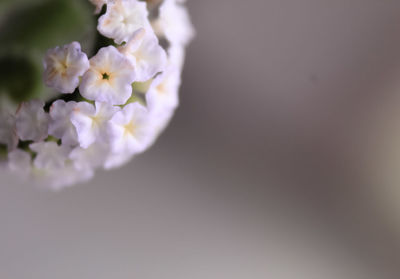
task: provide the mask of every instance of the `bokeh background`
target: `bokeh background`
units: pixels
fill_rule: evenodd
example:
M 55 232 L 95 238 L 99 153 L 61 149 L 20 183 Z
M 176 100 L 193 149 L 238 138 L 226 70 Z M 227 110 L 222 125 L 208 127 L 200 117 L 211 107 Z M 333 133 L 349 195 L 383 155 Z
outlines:
M 200 0 L 189 0 L 188 4 L 197 33 L 196 39 L 189 48 L 181 93 L 181 106 L 171 124 L 153 148 L 121 169 L 99 173 L 90 183 L 70 188 L 58 193 L 46 192 L 18 182 L 6 174 L 1 174 L 0 201 L 0 278 L 61 279 L 79 278 L 202 279 L 330 278 L 371 279 L 400 279 L 400 2 L 396 0 Z

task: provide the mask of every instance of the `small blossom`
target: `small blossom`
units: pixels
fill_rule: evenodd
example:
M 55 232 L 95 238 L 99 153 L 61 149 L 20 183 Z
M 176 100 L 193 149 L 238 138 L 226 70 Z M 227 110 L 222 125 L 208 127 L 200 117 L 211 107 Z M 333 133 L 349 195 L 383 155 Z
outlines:
M 128 41 L 135 31 L 141 28 L 147 29 L 151 28 L 148 18 L 148 12 L 146 7 L 146 3 L 135 0 L 116 0 L 114 1 L 110 1 L 107 5 L 107 10 L 105 14 L 99 18 L 98 31 L 105 36 L 114 39 L 116 43 L 120 44 Z
M 66 187 L 74 185 L 78 183 L 83 183 L 88 181 L 93 178 L 94 174 L 93 170 L 89 170 L 85 169 L 79 170 L 74 167 L 71 162 L 67 161 L 65 167 L 54 172 L 50 174 L 46 177 L 45 185 L 49 185 L 51 189 L 57 191 L 62 189 Z
M 51 170 L 63 168 L 71 150 L 69 147 L 63 145 L 59 146 L 56 142 L 49 141 L 51 142 L 40 142 L 31 144 L 30 147 L 31 150 L 37 153 L 34 162 L 34 166 L 39 169 L 47 169 Z
M 135 80 L 134 68 L 130 61 L 113 46 L 109 46 L 101 49 L 99 51 L 94 57 L 90 59 L 90 68 L 83 77 L 80 86 L 80 92 L 86 99 L 102 102 L 106 102 L 115 105 L 121 105 L 125 104 L 132 94 L 132 84 Z
M 167 60 L 166 52 L 164 50 L 159 44 L 158 40 L 154 33 L 143 29 L 139 29 L 133 36 L 131 40 L 125 45 L 119 48 L 119 49 L 131 62 L 134 65 L 136 74 L 136 81 L 141 82 L 147 81 L 155 76 L 159 72 L 163 71 L 165 67 Z
M 103 165 L 103 163 L 106 159 L 109 153 L 109 147 L 105 144 L 100 143 L 96 143 L 91 145 L 87 148 L 77 147 L 73 149 L 69 156 L 69 157 L 73 163 L 74 167 L 79 170 L 92 170 L 99 167 Z
M 120 152 L 126 152 L 132 154 L 142 153 L 146 148 L 148 148 L 154 138 L 154 132 L 152 128 L 152 122 L 150 118 L 150 115 L 145 107 L 136 102 L 127 105 L 120 111 L 115 114 L 109 122 L 109 128 L 110 142 L 113 152 L 119 153 Z
M 106 103 L 96 102 L 95 106 L 90 104 L 86 102 L 81 102 L 77 104 L 77 105 L 71 117 L 71 121 L 75 127 L 77 132 L 80 146 L 84 148 L 87 148 L 96 141 L 101 142 L 105 142 L 108 138 L 107 123 L 111 118 L 119 109 L 119 108 Z
M 168 124 L 173 116 L 175 110 L 179 103 L 179 87 L 181 82 L 180 75 L 180 69 L 173 65 L 169 65 L 168 69 L 162 74 L 156 77 L 150 86 L 149 90 L 146 94 L 146 101 L 150 114 L 152 115 L 153 123 L 156 134 L 158 134 L 162 132 Z
M 16 131 L 19 138 L 24 141 L 28 140 L 39 141 L 45 139 L 48 135 L 48 129 L 49 115 L 43 110 L 44 104 L 42 101 L 36 100 L 31 101 L 22 103 L 16 114 Z
M 83 170 L 78 170 L 74 167 L 70 161 L 66 161 L 63 168 L 53 169 L 37 168 L 35 167 L 32 169 L 30 177 L 33 184 L 45 189 L 49 189 L 51 190 L 58 191 L 66 187 L 71 186 L 78 183 L 82 183 L 87 181 L 93 177 L 94 173 L 93 171 Z
M 174 109 L 178 106 L 179 102 L 178 94 L 181 81 L 180 76 L 180 71 L 174 67 L 169 67 L 164 73 L 156 77 L 152 83 L 146 95 L 146 99 L 147 105 L 150 111 L 156 113 L 165 109 Z
M 93 177 L 93 171 L 75 169 L 70 161 L 65 159 L 66 157 L 62 156 L 60 157 L 59 150 L 52 144 L 50 147 L 51 150 L 56 150 L 56 155 L 59 159 L 57 163 L 59 164 L 57 169 L 51 162 L 53 159 L 50 151 L 45 155 L 51 159 L 41 159 L 39 164 L 37 160 L 36 165 L 32 165 L 32 157 L 28 152 L 18 149 L 13 151 L 8 154 L 8 168 L 19 177 L 24 178 L 28 178 L 32 184 L 45 188 L 55 190 L 59 190 L 67 186 L 69 186 L 79 182 L 84 182 Z M 35 148 L 40 151 L 38 155 L 44 156 L 42 151 L 47 147 Z
M 158 35 L 165 36 L 171 45 L 175 45 L 186 46 L 193 37 L 195 33 L 187 10 L 183 5 L 181 5 L 183 1 L 171 0 L 164 0 L 160 7 L 159 12 L 159 18 L 153 23 L 153 27 Z
M 77 42 L 70 43 L 72 44 L 48 50 L 44 60 L 44 66 L 45 70 L 44 75 L 45 84 L 50 87 L 55 89 L 62 93 L 73 93 L 79 84 L 79 77 L 83 75 L 89 68 L 89 62 L 86 54 L 81 51 L 81 45 Z
M 62 140 L 62 144 L 72 146 L 78 144 L 77 137 L 77 132 L 70 119 L 73 111 L 77 103 L 73 101 L 67 102 L 60 100 L 56 100 L 50 108 L 49 136 L 50 135 Z
M 0 113 L 0 143 L 5 144 L 7 147 L 9 151 L 15 149 L 18 143 L 18 138 L 16 134 L 15 127 L 15 118 L 13 115 L 6 113 Z

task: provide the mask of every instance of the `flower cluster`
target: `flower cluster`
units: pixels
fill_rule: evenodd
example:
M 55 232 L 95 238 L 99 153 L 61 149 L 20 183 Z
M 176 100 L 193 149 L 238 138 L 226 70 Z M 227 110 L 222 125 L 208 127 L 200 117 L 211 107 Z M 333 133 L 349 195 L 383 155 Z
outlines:
M 112 44 L 101 47 L 94 56 L 89 58 L 82 50 L 79 43 L 75 42 L 48 50 L 43 60 L 44 70 L 43 76 L 45 85 L 59 93 L 59 98 L 52 101 L 36 99 L 21 103 L 15 111 L 0 111 L 0 141 L 6 168 L 37 183 L 57 189 L 90 179 L 98 168 L 110 169 L 118 167 L 127 162 L 135 155 L 143 152 L 148 149 L 168 123 L 178 105 L 178 94 L 185 50 L 194 33 L 187 11 L 182 0 L 145 1 L 131 0 L 90 0 L 95 6 L 95 14 L 99 15 L 97 29 L 101 35 L 112 40 Z

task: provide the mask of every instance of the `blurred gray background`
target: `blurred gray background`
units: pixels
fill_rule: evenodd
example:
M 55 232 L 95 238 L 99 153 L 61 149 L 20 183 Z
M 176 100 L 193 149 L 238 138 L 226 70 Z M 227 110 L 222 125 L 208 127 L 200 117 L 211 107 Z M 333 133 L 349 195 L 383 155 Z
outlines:
M 0 201 L 0 278 L 59 279 L 81 278 L 200 279 L 333 278 L 366 279 L 400 278 L 400 133 L 400 2 L 396 0 L 189 0 L 188 4 L 197 33 L 196 39 L 189 48 L 181 93 L 181 106 L 171 124 L 153 148 L 123 168 L 109 172 L 100 172 L 92 182 L 56 193 L 46 192 L 17 182 L 5 174 L 1 176 Z

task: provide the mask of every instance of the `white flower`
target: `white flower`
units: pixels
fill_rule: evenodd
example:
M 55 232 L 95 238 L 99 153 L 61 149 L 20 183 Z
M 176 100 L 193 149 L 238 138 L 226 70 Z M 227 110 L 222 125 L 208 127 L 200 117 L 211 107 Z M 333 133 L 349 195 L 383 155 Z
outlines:
M 36 170 L 34 177 L 33 176 L 35 184 L 44 188 L 50 188 L 51 190 L 58 191 L 63 189 L 66 187 L 85 182 L 93 178 L 95 172 L 86 170 L 78 170 L 68 161 L 66 165 L 63 169 L 58 169 L 54 171 Z
M 115 105 L 121 105 L 125 104 L 132 94 L 132 84 L 135 80 L 134 68 L 130 61 L 113 46 L 109 46 L 101 49 L 99 51 L 94 57 L 90 59 L 90 68 L 83 77 L 79 88 L 81 95 L 90 100 L 109 103 Z
M 179 102 L 178 96 L 180 83 L 181 83 L 180 72 L 177 68 L 171 66 L 162 74 L 156 77 L 152 83 L 146 95 L 146 102 L 150 112 L 158 114 L 166 109 L 174 109 L 178 106 Z
M 42 156 L 35 159 L 36 163 L 32 166 L 32 160 L 31 156 L 28 152 L 18 149 L 15 150 L 9 153 L 8 158 L 8 168 L 19 177 L 25 178 L 29 178 L 32 184 L 45 188 L 49 188 L 53 190 L 59 190 L 64 187 L 72 185 L 76 183 L 86 181 L 93 177 L 93 172 L 85 169 L 75 169 L 68 157 L 63 156 L 67 153 L 60 154 L 60 151 L 66 147 L 57 148 L 52 142 L 51 146 L 41 144 L 44 146 L 36 146 L 35 149 L 39 151 L 38 156 Z M 50 151 L 46 149 L 50 146 Z M 55 150 L 55 154 L 51 153 Z
M 185 50 L 183 46 L 177 45 L 171 45 L 168 49 L 168 65 L 171 66 L 175 67 L 180 71 L 182 71 L 184 65 L 185 55 Z
M 127 162 L 131 159 L 132 155 L 126 152 L 111 152 L 110 148 L 107 144 L 95 143 L 86 148 L 77 147 L 70 153 L 69 157 L 73 163 L 74 167 L 78 170 L 83 170 L 92 171 L 97 168 L 102 166 L 104 169 L 108 170 L 119 167 Z
M 0 143 L 7 145 L 8 151 L 15 149 L 18 143 L 18 138 L 16 134 L 15 127 L 15 118 L 13 115 L 6 113 L 0 113 Z
M 132 155 L 142 152 L 150 146 L 154 138 L 154 131 L 150 117 L 150 115 L 145 107 L 136 102 L 126 105 L 121 111 L 117 112 L 109 122 L 109 128 L 110 142 L 113 152 L 119 153 L 120 152 L 126 152 Z
M 72 146 L 78 144 L 77 137 L 77 133 L 75 128 L 72 124 L 70 118 L 73 111 L 77 103 L 73 101 L 67 102 L 60 100 L 56 100 L 50 108 L 50 113 L 49 134 L 57 138 L 62 140 L 62 144 Z
M 40 141 L 44 139 L 48 136 L 48 129 L 49 115 L 43 110 L 44 104 L 42 101 L 36 100 L 31 101 L 22 103 L 19 108 L 16 115 L 16 129 L 18 137 L 25 142 L 27 140 Z
M 59 169 L 64 167 L 69 154 L 71 150 L 71 148 L 63 145 L 59 146 L 56 142 L 49 141 L 51 142 L 43 142 L 33 143 L 29 146 L 31 150 L 37 153 L 34 162 L 34 166 L 39 169 L 43 169 L 52 170 Z
M 79 146 L 72 150 L 69 156 L 73 163 L 74 167 L 78 170 L 93 170 L 98 167 L 102 166 L 107 157 L 109 153 L 109 147 L 105 144 L 96 143 L 91 145 L 86 149 Z
M 41 142 L 39 143 L 30 144 L 30 148 L 37 153 L 33 163 L 33 167 L 31 172 L 31 176 L 35 184 L 39 186 L 48 188 L 49 187 L 54 190 L 58 190 L 62 188 L 76 183 L 81 181 L 85 181 L 89 179 L 93 176 L 93 171 L 85 170 L 79 170 L 74 167 L 69 157 L 72 148 L 63 145 L 59 146 L 54 142 Z
M 115 0 L 107 4 L 107 10 L 105 14 L 99 18 L 98 31 L 105 36 L 114 39 L 120 45 L 123 41 L 127 42 L 136 30 L 143 28 L 147 29 L 151 28 L 148 18 L 148 13 L 145 2 L 140 2 L 136 0 Z
M 89 180 L 93 178 L 94 174 L 93 170 L 86 170 L 88 169 L 80 170 L 76 169 L 71 163 L 67 161 L 65 167 L 56 171 L 47 174 L 47 176 L 42 177 L 42 183 L 49 186 L 53 190 L 57 191 L 69 186 L 79 183 L 87 182 Z
M 192 25 L 190 19 L 187 9 L 181 4 L 184 1 L 170 0 L 164 0 L 160 7 L 159 12 L 159 17 L 153 24 L 154 30 L 155 28 L 157 34 L 165 36 L 172 46 L 176 44 L 183 46 L 187 45 L 192 38 L 193 38 L 195 33 Z
M 165 128 L 170 121 L 176 108 L 179 104 L 179 87 L 181 82 L 180 75 L 180 71 L 175 65 L 171 65 L 163 74 L 156 77 L 152 83 L 146 95 L 146 103 L 153 120 L 152 120 L 157 134 L 161 133 Z
M 49 169 L 33 168 L 30 177 L 33 184 L 42 188 L 49 189 L 56 191 L 60 190 L 64 188 L 81 182 L 85 182 L 92 178 L 94 174 L 94 171 L 82 170 L 78 170 L 74 167 L 70 161 L 66 161 L 64 168 L 53 169 Z
M 133 36 L 131 40 L 125 45 L 119 48 L 119 49 L 131 62 L 134 65 L 136 74 L 136 81 L 141 82 L 147 81 L 155 76 L 159 72 L 163 71 L 165 67 L 167 60 L 166 52 L 164 50 L 159 44 L 158 40 L 154 32 L 147 31 L 144 29 L 139 29 Z
M 103 6 L 104 5 L 108 3 L 110 1 L 106 0 L 89 0 L 92 4 L 96 6 L 95 14 L 99 14 L 100 13 Z
M 79 77 L 83 75 L 89 68 L 89 62 L 86 54 L 81 51 L 81 45 L 77 42 L 73 42 L 73 43 L 52 49 L 48 50 L 43 62 L 45 70 L 44 75 L 45 84 L 50 87 L 55 89 L 62 93 L 73 93 L 79 84 Z
M 71 117 L 71 121 L 75 127 L 78 135 L 78 140 L 81 147 L 87 148 L 95 142 L 105 142 L 108 138 L 107 123 L 119 108 L 106 103 L 96 102 L 95 106 L 92 105 L 86 102 L 81 102 L 77 104 L 77 105 Z

